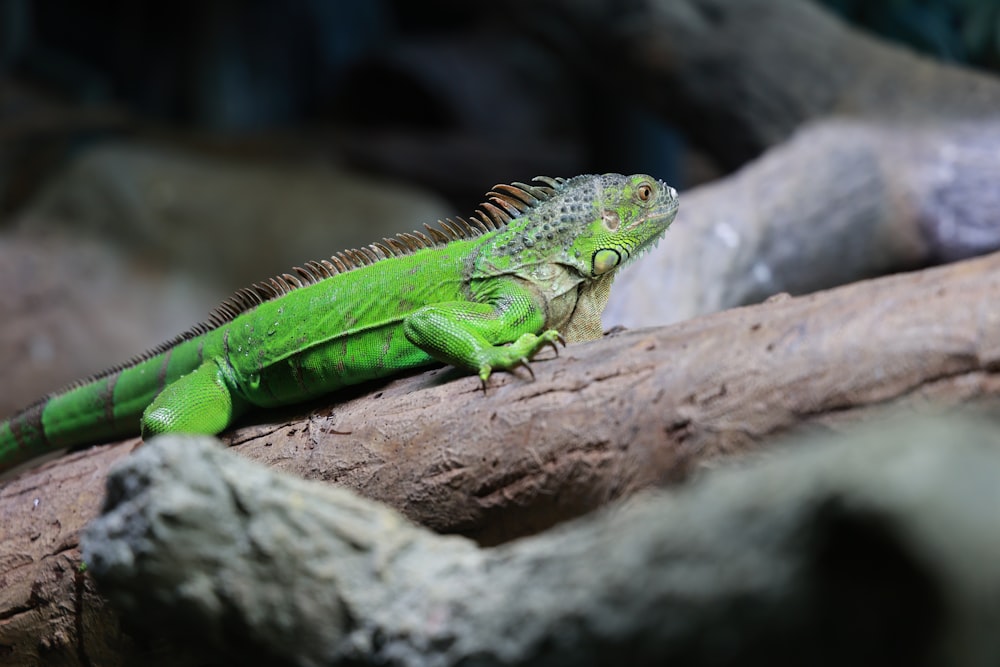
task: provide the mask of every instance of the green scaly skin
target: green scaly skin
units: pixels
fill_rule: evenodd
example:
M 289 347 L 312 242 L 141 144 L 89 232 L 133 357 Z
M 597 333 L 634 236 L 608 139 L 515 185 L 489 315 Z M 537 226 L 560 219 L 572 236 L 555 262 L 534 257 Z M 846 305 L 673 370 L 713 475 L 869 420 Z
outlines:
M 439 361 L 478 373 L 484 385 L 492 372 L 524 366 L 544 345 L 601 337 L 600 319 L 615 271 L 657 242 L 677 214 L 677 194 L 671 187 L 646 175 L 604 174 L 563 179 L 537 178 L 535 184 L 497 185 L 471 222 L 448 220 L 424 233 L 404 234 L 357 251 L 350 251 L 240 292 L 217 309 L 210 320 L 155 350 L 44 398 L 0 424 L 0 472 L 52 450 L 141 434 L 147 436 L 169 432 L 220 433 L 248 410 L 297 403 L 350 385 Z

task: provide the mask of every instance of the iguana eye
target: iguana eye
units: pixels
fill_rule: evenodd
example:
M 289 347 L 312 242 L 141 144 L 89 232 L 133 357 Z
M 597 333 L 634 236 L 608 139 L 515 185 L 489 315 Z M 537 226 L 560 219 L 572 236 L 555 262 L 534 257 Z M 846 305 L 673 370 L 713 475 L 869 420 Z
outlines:
M 636 190 L 636 195 L 640 202 L 646 202 L 651 199 L 653 194 L 653 190 L 652 186 L 648 183 L 641 183 Z

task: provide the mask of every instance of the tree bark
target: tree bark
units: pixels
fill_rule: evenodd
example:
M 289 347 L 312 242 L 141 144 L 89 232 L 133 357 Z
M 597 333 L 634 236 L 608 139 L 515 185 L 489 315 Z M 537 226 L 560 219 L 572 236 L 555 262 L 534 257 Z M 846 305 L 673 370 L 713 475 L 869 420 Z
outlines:
M 558 360 L 540 360 L 533 365 L 537 380 L 498 374 L 484 398 L 477 379 L 438 369 L 338 397 L 338 403 L 258 416 L 269 421 L 236 429 L 226 439 L 239 454 L 304 477 L 332 482 L 393 506 L 414 521 L 443 532 L 460 532 L 488 545 L 537 531 L 653 485 L 684 479 L 690 472 L 727 456 L 756 450 L 773 437 L 798 429 L 831 429 L 889 411 L 996 401 L 1000 391 L 1000 253 L 975 260 L 724 312 L 663 328 L 629 332 L 565 349 Z M 91 580 L 78 574 L 78 531 L 97 513 L 99 488 L 110 466 L 137 446 L 137 440 L 78 451 L 30 470 L 0 486 L 0 647 L 15 665 L 51 660 L 75 665 L 130 654 L 154 664 L 155 653 L 122 637 L 114 616 L 94 592 Z
M 1000 504 L 1000 437 L 995 426 L 918 422 L 791 451 L 739 470 L 719 471 L 680 493 L 651 495 L 555 531 L 493 549 L 481 549 L 466 539 L 439 536 L 408 522 L 391 509 L 338 489 L 301 481 L 229 455 L 209 439 L 160 438 L 142 449 L 111 477 L 105 514 L 88 528 L 83 551 L 95 577 L 135 627 L 158 635 L 164 627 L 189 646 L 203 647 L 230 664 L 439 666 L 678 664 L 692 665 L 855 664 L 984 665 L 1000 661 L 1000 608 L 993 594 L 1000 582 L 1000 543 L 993 509 Z

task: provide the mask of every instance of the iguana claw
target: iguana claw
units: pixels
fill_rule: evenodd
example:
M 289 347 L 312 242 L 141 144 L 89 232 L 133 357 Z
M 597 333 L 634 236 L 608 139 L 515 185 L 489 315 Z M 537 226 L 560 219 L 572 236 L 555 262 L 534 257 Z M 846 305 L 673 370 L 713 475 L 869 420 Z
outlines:
M 546 345 L 551 346 L 556 356 L 558 356 L 558 349 L 557 342 L 561 343 L 565 348 L 566 344 L 566 341 L 562 334 L 555 330 L 548 330 L 539 335 L 539 338 L 543 341 L 541 345 Z
M 527 357 L 521 357 L 516 361 L 515 366 L 524 367 L 527 371 L 531 377 L 533 382 L 535 380 L 535 376 L 533 370 L 530 365 L 529 361 Z
M 557 341 L 565 347 L 566 345 L 566 341 L 564 337 L 560 334 L 558 334 L 556 340 L 546 340 L 546 342 L 553 350 L 555 355 L 558 356 L 559 350 L 558 346 L 555 341 Z
M 484 394 L 486 394 L 487 386 L 488 379 L 492 372 L 492 367 L 484 364 L 480 367 L 478 372 L 481 382 L 481 387 Z

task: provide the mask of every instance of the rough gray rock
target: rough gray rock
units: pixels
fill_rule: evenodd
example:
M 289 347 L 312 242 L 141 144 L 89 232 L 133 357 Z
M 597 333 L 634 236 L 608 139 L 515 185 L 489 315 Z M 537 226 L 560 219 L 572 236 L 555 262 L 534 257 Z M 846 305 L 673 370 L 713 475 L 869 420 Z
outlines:
M 409 523 L 396 512 L 351 494 L 275 473 L 214 447 L 209 439 L 161 438 L 138 451 L 111 478 L 105 514 L 90 526 L 83 540 L 86 559 L 100 586 L 127 617 L 159 632 L 167 625 L 232 659 L 262 658 L 288 664 L 492 665 L 693 664 L 903 664 L 986 665 L 1000 661 L 1000 599 L 995 595 L 1000 580 L 1000 431 L 995 426 L 951 420 L 882 426 L 839 441 L 774 450 L 760 461 L 712 472 L 678 492 L 649 494 L 535 537 L 484 550 L 463 538 L 439 536 Z

